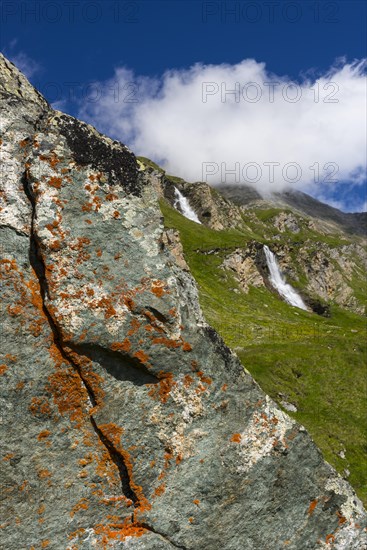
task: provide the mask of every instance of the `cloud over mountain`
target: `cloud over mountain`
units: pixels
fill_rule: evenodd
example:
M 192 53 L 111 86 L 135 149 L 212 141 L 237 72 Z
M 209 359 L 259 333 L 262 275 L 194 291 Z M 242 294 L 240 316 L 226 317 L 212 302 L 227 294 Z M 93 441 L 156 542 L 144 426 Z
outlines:
M 348 186 L 360 186 L 365 180 L 366 156 L 366 77 L 366 60 L 350 62 L 340 58 L 325 74 L 302 77 L 298 82 L 287 77 L 270 73 L 264 64 L 251 59 L 246 59 L 237 64 L 204 65 L 199 63 L 187 69 L 168 71 L 154 79 L 137 75 L 125 68 L 117 68 L 113 77 L 107 81 L 95 83 L 80 106 L 79 115 L 107 133 L 128 144 L 135 152 L 152 158 L 164 165 L 169 172 L 179 175 L 190 181 L 205 180 L 209 183 L 248 181 L 263 193 L 280 190 L 290 185 L 324 197 L 334 192 L 339 182 L 348 182 Z

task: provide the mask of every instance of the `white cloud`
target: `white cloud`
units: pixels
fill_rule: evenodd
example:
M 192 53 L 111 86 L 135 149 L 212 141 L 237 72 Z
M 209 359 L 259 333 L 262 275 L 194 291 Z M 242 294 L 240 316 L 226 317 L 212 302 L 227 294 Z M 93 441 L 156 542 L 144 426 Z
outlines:
M 18 41 L 17 39 L 13 39 L 9 44 L 9 48 L 4 50 L 4 55 L 29 79 L 30 79 L 41 70 L 41 65 L 27 54 L 23 51 L 15 52 Z
M 278 191 L 290 185 L 318 195 L 326 195 L 337 185 L 332 180 L 347 181 L 360 186 L 365 180 L 366 158 L 366 60 L 349 63 L 342 59 L 323 75 L 298 82 L 268 72 L 264 63 L 247 59 L 237 64 L 206 65 L 197 64 L 186 70 L 171 70 L 154 79 L 135 75 L 126 68 L 118 68 L 110 80 L 95 84 L 94 92 L 81 104 L 79 116 L 94 124 L 99 129 L 126 143 L 138 154 L 146 156 L 163 164 L 168 171 L 191 181 L 207 180 L 210 184 L 225 179 L 229 183 L 238 178 L 252 182 L 260 192 Z M 215 171 L 212 177 L 204 177 L 203 164 Z M 272 162 L 276 162 L 273 182 L 270 176 Z M 225 169 L 236 171 L 236 175 L 225 177 Z M 297 177 L 299 181 L 293 184 L 287 180 Z M 224 93 L 235 88 L 236 94 Z
M 41 68 L 39 64 L 35 60 L 31 59 L 28 55 L 23 52 L 16 53 L 18 54 L 8 56 L 9 60 L 16 65 L 19 70 L 29 79 L 39 72 Z

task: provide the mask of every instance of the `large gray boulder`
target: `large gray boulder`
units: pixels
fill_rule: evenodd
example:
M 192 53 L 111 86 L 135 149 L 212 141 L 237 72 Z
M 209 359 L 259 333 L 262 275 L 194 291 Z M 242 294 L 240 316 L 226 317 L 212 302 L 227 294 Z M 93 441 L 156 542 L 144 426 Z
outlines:
M 2 518 L 1 542 L 5 550 L 137 548 L 150 550 L 176 548 L 195 550 L 366 549 L 365 514 L 352 488 L 326 463 L 305 429 L 276 407 L 202 317 L 194 280 L 169 251 L 157 199 L 158 175 L 140 171 L 136 159 L 126 147 L 99 134 L 94 128 L 52 109 L 10 62 L 0 57 L 1 123 L 1 195 L 0 226 L 2 294 L 1 351 Z

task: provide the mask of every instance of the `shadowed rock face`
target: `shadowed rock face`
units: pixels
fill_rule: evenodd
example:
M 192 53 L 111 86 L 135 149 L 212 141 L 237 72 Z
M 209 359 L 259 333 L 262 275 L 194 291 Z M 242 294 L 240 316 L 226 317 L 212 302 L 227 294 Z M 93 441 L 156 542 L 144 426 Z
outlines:
M 1 197 L 0 224 L 2 295 L 1 401 L 2 415 L 2 542 L 7 550 L 23 548 L 77 549 L 110 548 L 163 549 L 167 548 L 264 550 L 269 549 L 362 549 L 366 544 L 364 511 L 350 486 L 326 463 L 305 430 L 273 405 L 201 315 L 194 280 L 169 251 L 170 239 L 164 238 L 154 175 L 139 173 L 132 152 L 76 120 L 54 112 L 12 65 L 1 56 Z

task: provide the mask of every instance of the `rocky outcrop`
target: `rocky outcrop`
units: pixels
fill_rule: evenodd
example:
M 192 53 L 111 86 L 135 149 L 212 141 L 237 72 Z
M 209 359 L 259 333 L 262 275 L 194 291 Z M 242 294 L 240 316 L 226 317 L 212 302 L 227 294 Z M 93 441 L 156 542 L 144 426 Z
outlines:
M 176 186 L 189 200 L 191 206 L 194 210 L 201 222 L 212 229 L 217 230 L 232 228 L 240 225 L 244 225 L 240 209 L 220 195 L 216 190 L 212 188 L 207 184 L 202 182 L 188 183 L 183 180 L 174 180 L 168 176 L 164 176 L 163 181 L 164 195 L 173 206 L 175 202 L 174 187 Z
M 164 238 L 155 179 L 140 169 L 135 157 L 126 147 L 99 134 L 95 129 L 61 113 L 54 112 L 12 65 L 0 57 L 1 122 L 1 230 L 2 324 L 1 374 L 2 444 L 2 543 L 7 550 L 25 548 L 74 549 L 135 548 L 154 550 L 167 548 L 264 550 L 269 549 L 360 549 L 366 547 L 365 514 L 351 487 L 325 461 L 305 430 L 275 406 L 203 318 L 199 307 L 195 282 L 169 251 L 176 237 Z
M 315 243 L 308 241 L 296 246 L 279 245 L 275 244 L 274 248 L 277 254 L 281 268 L 292 280 L 298 280 L 300 274 L 305 278 L 304 292 L 310 296 L 315 296 L 326 302 L 332 302 L 344 308 L 349 309 L 359 314 L 365 314 L 365 305 L 354 296 L 353 283 L 354 277 L 362 281 L 367 267 L 367 253 L 364 247 L 358 244 L 342 245 L 337 247 L 333 247 L 321 242 Z
M 264 279 L 259 268 L 259 250 L 254 246 L 249 245 L 246 249 L 238 249 L 236 250 L 225 258 L 222 264 L 222 268 L 229 270 L 234 274 L 235 278 L 238 282 L 240 287 L 243 292 L 248 293 L 251 286 L 257 287 L 257 288 L 265 286 Z
M 289 231 L 296 234 L 299 233 L 300 229 L 297 218 L 291 213 L 282 212 L 274 218 L 273 222 L 275 227 L 282 233 L 288 230 Z

